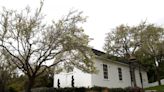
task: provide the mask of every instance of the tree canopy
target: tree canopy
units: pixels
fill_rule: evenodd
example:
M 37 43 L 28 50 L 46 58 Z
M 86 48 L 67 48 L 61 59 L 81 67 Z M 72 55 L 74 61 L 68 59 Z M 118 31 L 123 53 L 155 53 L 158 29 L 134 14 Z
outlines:
M 28 7 L 20 12 L 17 11 L 4 9 L 0 16 L 1 17 L 0 24 L 0 49 L 5 51 L 9 58 L 12 63 L 24 73 L 28 78 L 28 86 L 26 91 L 29 92 L 31 88 L 35 81 L 35 78 L 39 76 L 44 73 L 47 68 L 49 68 L 57 66 L 61 62 L 65 64 L 74 66 L 86 72 L 92 72 L 96 69 L 93 67 L 93 63 L 92 59 L 94 55 L 88 45 L 89 39 L 90 41 L 89 36 L 85 34 L 83 29 L 80 25 L 86 21 L 86 17 L 82 17 L 82 12 L 74 11 L 70 11 L 66 16 L 62 18 L 57 21 L 52 21 L 52 23 L 48 25 L 43 22 L 44 17 L 42 13 L 41 12 L 43 4 L 43 2 L 41 2 L 41 6 L 33 13 Z M 49 62 L 53 62 L 52 64 Z
M 160 26 L 158 26 L 154 24 L 149 24 L 145 22 L 143 22 L 136 26 L 121 25 L 119 26 L 115 29 L 107 34 L 105 41 L 104 49 L 108 54 L 112 54 L 116 56 L 125 58 L 128 62 L 131 59 L 135 59 L 139 61 L 144 64 L 148 64 L 154 67 L 156 71 L 158 82 L 159 80 L 159 84 L 161 84 L 160 82 L 159 67 L 157 66 L 160 66 L 164 60 L 164 47 L 163 49 L 164 43 L 164 28 Z
M 133 57 L 135 53 L 141 45 L 140 40 L 140 33 L 145 27 L 144 23 L 139 24 L 141 25 L 131 27 L 127 25 L 123 25 L 123 24 L 115 28 L 115 29 L 108 33 L 105 39 L 104 50 L 109 54 L 111 54 L 119 57 L 123 57 L 127 59 L 129 59 L 132 55 Z

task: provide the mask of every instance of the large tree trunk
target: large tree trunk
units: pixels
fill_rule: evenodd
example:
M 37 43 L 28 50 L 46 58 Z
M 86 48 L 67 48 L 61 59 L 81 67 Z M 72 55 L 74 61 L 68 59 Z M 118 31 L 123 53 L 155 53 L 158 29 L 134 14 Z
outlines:
M 36 77 L 29 77 L 28 80 L 27 85 L 25 89 L 25 92 L 31 92 L 31 90 L 34 84 L 35 78 Z

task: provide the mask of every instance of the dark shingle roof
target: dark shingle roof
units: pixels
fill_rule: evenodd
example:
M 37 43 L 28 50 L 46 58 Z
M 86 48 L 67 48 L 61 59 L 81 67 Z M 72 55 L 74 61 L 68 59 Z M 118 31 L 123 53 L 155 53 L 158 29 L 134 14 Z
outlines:
M 92 48 L 93 53 L 97 56 L 101 56 L 106 59 L 112 60 L 116 62 L 124 64 L 129 65 L 129 64 L 128 60 L 127 60 L 123 58 L 111 55 L 106 54 L 106 53 L 99 50 L 94 49 Z M 133 62 L 133 64 L 136 68 L 137 67 L 139 66 L 139 63 L 137 62 Z M 146 67 L 142 65 L 140 67 L 143 69 L 146 69 Z
M 104 58 L 112 60 L 120 63 L 128 64 L 130 63 L 126 60 L 122 58 L 115 56 L 111 55 L 107 55 L 106 53 L 99 50 L 94 49 L 92 48 L 93 53 L 97 56 L 104 56 Z

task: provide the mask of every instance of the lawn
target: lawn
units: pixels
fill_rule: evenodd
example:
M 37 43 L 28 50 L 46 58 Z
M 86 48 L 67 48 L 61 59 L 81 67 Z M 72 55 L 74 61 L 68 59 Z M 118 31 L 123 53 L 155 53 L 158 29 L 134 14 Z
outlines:
M 157 90 L 159 92 L 164 92 L 164 85 L 160 85 L 162 86 L 157 86 L 146 88 L 144 89 L 147 90 Z

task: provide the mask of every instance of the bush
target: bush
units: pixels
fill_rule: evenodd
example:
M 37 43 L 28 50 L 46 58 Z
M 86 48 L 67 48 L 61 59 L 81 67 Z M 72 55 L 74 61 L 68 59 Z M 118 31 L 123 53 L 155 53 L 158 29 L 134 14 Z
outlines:
M 102 87 L 98 87 L 97 86 L 90 88 L 89 91 L 100 92 L 104 91 L 102 90 L 106 88 Z
M 9 92 L 17 92 L 16 89 L 12 88 L 14 87 L 9 87 L 8 91 L 9 89 Z
M 35 88 L 30 91 L 34 92 L 57 92 L 55 88 L 49 88 L 45 87 L 41 87 L 39 88 Z
M 111 87 L 110 92 L 127 92 L 125 89 L 121 88 L 112 88 Z
M 140 89 L 142 88 L 135 87 L 137 88 L 130 88 L 132 87 L 124 88 L 109 88 L 111 89 L 103 87 L 98 87 L 86 88 L 82 87 L 78 88 L 54 88 L 40 87 L 42 88 L 38 88 L 32 89 L 32 92 L 142 92 L 144 91 Z
M 125 87 L 126 92 L 144 92 L 144 90 L 138 87 L 133 88 L 131 87 L 127 87 L 126 89 Z

